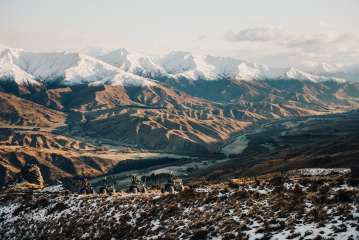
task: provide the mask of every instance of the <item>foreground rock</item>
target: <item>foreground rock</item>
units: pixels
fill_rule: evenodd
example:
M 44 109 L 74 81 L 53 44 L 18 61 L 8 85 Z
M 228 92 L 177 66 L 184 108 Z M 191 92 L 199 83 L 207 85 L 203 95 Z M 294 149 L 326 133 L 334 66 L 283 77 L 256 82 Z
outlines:
M 324 182 L 319 180 L 294 183 L 289 181 L 282 183 L 274 181 L 266 183 L 254 184 L 232 188 L 225 184 L 196 186 L 177 194 L 162 195 L 158 192 L 151 192 L 144 194 L 135 194 L 119 193 L 113 196 L 97 195 L 65 195 L 58 193 L 35 192 L 31 194 L 17 193 L 2 193 L 0 199 L 0 239 L 7 239 L 359 239 L 359 207 L 358 203 L 359 191 L 358 187 L 350 186 L 340 181 L 334 182 Z

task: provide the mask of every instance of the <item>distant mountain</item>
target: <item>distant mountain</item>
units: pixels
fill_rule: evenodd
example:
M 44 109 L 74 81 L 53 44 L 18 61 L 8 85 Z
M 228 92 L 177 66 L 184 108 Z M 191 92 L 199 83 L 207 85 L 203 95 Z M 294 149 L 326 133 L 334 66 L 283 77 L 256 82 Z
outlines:
M 166 72 L 158 63 L 154 57 L 144 55 L 139 53 L 133 52 L 123 48 L 120 48 L 98 57 L 101 61 L 102 60 L 107 63 L 119 68 L 124 71 L 136 74 L 153 73 L 158 73 L 165 74 Z
M 102 56 L 110 52 L 109 50 L 101 47 L 90 46 L 79 50 L 80 53 L 93 57 L 98 58 L 96 57 Z
M 99 136 L 121 144 L 134 144 L 144 148 L 178 152 L 217 152 L 221 145 L 245 126 L 257 121 L 286 117 L 325 114 L 342 110 L 350 110 L 359 106 L 359 83 L 343 81 L 304 72 L 295 68 L 277 69 L 236 59 L 210 56 L 200 56 L 185 52 L 173 52 L 160 56 L 148 56 L 121 49 L 102 55 L 100 60 L 80 53 L 68 52 L 36 53 L 17 49 L 4 49 L 0 55 L 0 70 L 10 66 L 13 71 L 8 71 L 6 77 L 0 80 L 0 91 L 37 104 L 49 110 L 59 111 L 67 115 L 66 122 L 70 129 L 81 129 L 75 133 L 95 138 Z M 18 111 L 26 116 L 26 110 L 22 109 Z M 16 81 L 11 85 L 11 77 Z
M 18 171 L 20 165 L 30 161 L 40 162 L 48 167 L 47 171 L 50 175 L 60 171 L 62 177 L 78 175 L 81 170 L 81 161 L 86 161 L 85 170 L 94 175 L 102 174 L 111 169 L 113 153 L 100 150 L 110 144 L 114 149 L 130 148 L 139 151 L 155 151 L 207 156 L 219 156 L 223 146 L 232 141 L 239 132 L 258 122 L 269 122 L 277 119 L 330 114 L 359 108 L 359 82 L 337 78 L 338 70 L 325 65 L 314 65 L 307 72 L 294 67 L 280 69 L 232 58 L 196 55 L 186 52 L 173 52 L 158 56 L 149 56 L 124 49 L 118 49 L 95 58 L 82 53 L 66 52 L 34 53 L 19 49 L 4 48 L 0 53 L 0 130 L 7 129 L 7 134 L 0 134 L 4 140 L 0 145 L 0 177 Z M 95 147 L 93 154 L 104 154 L 112 159 L 102 158 L 86 155 L 87 150 L 73 146 L 89 144 Z M 345 70 L 355 75 L 356 67 Z M 52 155 L 54 145 L 59 155 Z M 42 150 L 47 150 L 47 154 L 41 154 Z
M 359 65 L 349 65 L 343 66 L 332 64 L 325 63 L 321 62 L 307 61 L 297 67 L 307 72 L 309 72 L 318 75 L 324 76 L 326 77 L 339 78 L 351 81 L 359 81 Z
M 298 68 L 311 73 L 320 75 L 321 74 L 325 74 L 334 73 L 340 71 L 341 67 L 339 66 L 323 62 L 310 61 L 306 61 L 304 62 L 298 66 Z
M 11 81 L 12 80 L 16 82 L 17 84 L 21 85 L 28 84 L 28 83 L 37 85 L 38 83 L 31 74 L 30 74 L 16 65 L 15 61 L 19 56 L 21 50 L 11 49 L 4 49 L 4 50 L 0 52 L 0 79 L 5 80 Z
M 43 81 L 48 82 L 60 82 L 65 85 L 73 85 L 85 83 L 95 84 L 129 85 L 127 84 L 142 85 L 150 84 L 149 79 L 154 80 L 173 79 L 177 81 L 183 79 L 192 81 L 197 80 L 243 80 L 247 81 L 272 79 L 281 80 L 289 79 L 318 82 L 323 81 L 336 81 L 355 80 L 359 69 L 355 67 L 345 69 L 323 63 L 308 62 L 298 67 L 280 68 L 274 68 L 267 66 L 233 58 L 204 55 L 198 55 L 188 52 L 174 51 L 167 54 L 154 56 L 141 54 L 125 49 L 119 49 L 109 52 L 98 50 L 95 55 L 89 50 L 85 50 L 96 57 L 91 57 L 85 54 L 76 52 L 58 52 L 40 53 L 10 48 L 0 49 L 0 79 L 11 79 L 20 84 L 28 83 L 33 84 Z
M 73 85 L 85 83 L 94 84 L 101 84 L 124 85 L 128 84 L 141 85 L 149 84 L 148 80 L 142 77 L 129 73 L 123 71 L 113 66 L 92 57 L 80 53 L 62 52 L 41 53 L 27 52 L 23 50 L 15 49 L 5 49 L 0 54 L 0 66 L 1 72 L 6 73 L 6 78 L 14 78 L 16 82 L 21 83 L 28 81 L 31 83 L 42 82 L 61 81 L 62 84 L 67 85 Z
M 0 91 L 0 106 L 1 110 L 0 115 L 0 125 L 12 125 L 44 127 L 53 127 L 60 126 L 64 124 L 66 119 L 66 114 L 62 112 L 51 109 L 44 106 L 22 98 L 9 94 Z
M 293 67 L 284 69 L 275 68 L 232 58 L 196 55 L 188 52 L 171 52 L 165 55 L 151 56 L 137 53 L 124 49 L 119 49 L 95 58 L 81 53 L 67 52 L 36 53 L 19 49 L 5 48 L 0 54 L 0 91 L 11 94 L 50 109 L 63 112 L 69 115 L 67 122 L 82 128 L 92 129 L 91 136 L 99 135 L 116 141 L 118 134 L 106 131 L 114 126 L 127 126 L 127 128 L 115 128 L 122 133 L 121 141 L 127 144 L 140 143 L 141 147 L 160 149 L 170 149 L 174 151 L 201 149 L 201 151 L 217 151 L 219 146 L 244 126 L 243 121 L 247 122 L 293 116 L 315 115 L 333 112 L 342 109 L 352 109 L 359 106 L 359 88 L 357 83 L 306 72 Z M 339 70 L 327 64 L 311 64 L 309 70 L 318 74 L 333 72 Z M 158 129 L 157 136 L 147 140 L 148 132 L 138 130 L 143 128 Z M 172 141 L 173 136 L 181 140 Z M 186 144 L 177 144 L 183 140 Z M 212 127 L 220 126 L 221 130 Z
M 314 73 L 308 73 L 292 67 L 286 68 L 272 68 L 268 66 L 249 62 L 233 58 L 225 57 L 219 57 L 207 55 L 195 55 L 189 52 L 174 51 L 164 55 L 158 56 L 148 56 L 130 51 L 125 49 L 118 49 L 98 58 L 125 71 L 137 74 L 144 74 L 153 78 L 166 77 L 178 79 L 179 78 L 184 78 L 192 80 L 204 79 L 205 80 L 216 80 L 226 78 L 241 80 L 287 79 L 306 80 L 313 81 L 342 80 L 332 77 L 321 76 Z

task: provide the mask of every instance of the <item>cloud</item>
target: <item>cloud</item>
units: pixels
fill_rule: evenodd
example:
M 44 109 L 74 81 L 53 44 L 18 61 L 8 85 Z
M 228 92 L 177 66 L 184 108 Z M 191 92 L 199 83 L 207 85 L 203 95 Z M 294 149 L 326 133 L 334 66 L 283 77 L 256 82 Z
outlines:
M 226 41 L 243 44 L 250 48 L 253 46 L 258 50 L 257 54 L 261 54 L 260 47 L 268 52 L 269 48 L 271 52 L 267 55 L 274 56 L 277 54 L 283 57 L 283 52 L 287 52 L 291 56 L 296 53 L 299 58 L 307 58 L 312 60 L 350 64 L 359 62 L 359 33 L 335 33 L 331 32 L 315 33 L 295 33 L 279 27 L 258 27 L 256 28 L 251 28 L 243 29 L 237 32 L 230 31 L 225 34 L 224 38 Z M 262 58 L 263 54 L 258 57 Z
M 237 42 L 244 41 L 260 41 L 258 42 L 274 41 L 281 38 L 288 38 L 290 34 L 277 27 L 260 27 L 256 28 L 252 28 L 244 29 L 236 33 L 232 31 L 227 32 L 225 36 L 225 39 L 229 41 Z
M 204 34 L 202 34 L 198 36 L 198 40 L 203 40 L 208 38 L 208 35 Z
M 317 33 L 315 34 L 293 33 L 279 27 L 260 27 L 258 28 L 251 28 L 240 30 L 239 32 L 235 33 L 231 31 L 225 34 L 225 38 L 227 41 L 238 42 L 253 42 L 272 43 L 284 47 L 301 49 L 307 51 L 316 51 L 321 48 L 324 44 L 328 42 L 328 37 L 324 34 Z

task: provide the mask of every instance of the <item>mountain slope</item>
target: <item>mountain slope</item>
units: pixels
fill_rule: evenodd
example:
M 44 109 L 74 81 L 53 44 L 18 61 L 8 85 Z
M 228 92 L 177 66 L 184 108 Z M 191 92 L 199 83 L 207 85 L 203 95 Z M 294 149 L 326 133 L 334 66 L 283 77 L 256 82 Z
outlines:
M 212 172 L 209 170 L 206 174 L 212 177 L 219 176 L 225 177 L 236 175 L 254 175 L 271 172 L 302 168 L 325 167 L 334 168 L 332 167 L 359 168 L 357 157 L 359 154 L 359 111 L 352 111 L 352 112 L 322 116 L 316 116 L 297 118 L 291 118 L 260 125 L 256 125 L 247 131 L 243 131 L 241 136 L 229 145 L 234 144 L 232 148 L 226 147 L 226 149 L 235 149 L 235 146 L 244 146 L 240 151 L 232 151 L 232 155 L 233 161 L 229 162 L 220 170 Z
M 186 52 L 173 52 L 163 56 L 151 57 L 134 53 L 123 49 L 102 56 L 104 61 L 78 53 L 57 52 L 53 53 L 33 53 L 22 50 L 7 49 L 2 51 L 0 67 L 8 66 L 21 72 L 20 76 L 12 72 L 0 80 L 0 125 L 15 129 L 23 129 L 33 132 L 25 135 L 14 134 L 11 139 L 24 138 L 19 142 L 9 141 L 8 145 L 15 148 L 3 148 L 4 157 L 7 151 L 14 155 L 18 142 L 26 143 L 20 154 L 25 155 L 24 159 L 53 159 L 48 155 L 42 155 L 35 145 L 31 145 L 32 139 L 43 139 L 37 135 L 38 128 L 45 128 L 54 135 L 65 135 L 71 138 L 96 143 L 100 147 L 109 145 L 114 148 L 130 147 L 136 149 L 209 156 L 218 155 L 222 147 L 233 139 L 235 135 L 249 126 L 258 122 L 268 122 L 282 118 L 322 115 L 359 108 L 359 83 L 347 81 L 331 80 L 293 68 L 287 69 L 277 69 L 236 59 L 194 55 Z M 81 158 L 66 156 L 66 152 L 76 155 L 79 149 L 62 149 L 61 156 L 69 160 L 63 160 L 72 167 L 74 161 L 80 164 Z M 44 140 L 40 140 L 39 146 L 56 144 L 53 136 L 47 135 Z M 78 174 L 81 165 L 77 165 L 70 175 Z M 37 83 L 30 84 L 27 78 Z M 96 174 L 102 174 L 105 170 L 100 170 Z M 146 78 L 139 75 L 151 77 Z
M 126 49 L 119 49 L 98 57 L 102 60 L 125 71 L 136 74 L 150 76 L 155 79 L 164 77 L 177 79 L 184 78 L 191 80 L 205 79 L 208 80 L 217 80 L 227 78 L 242 80 L 284 79 L 291 79 L 315 81 L 324 81 L 338 79 L 333 76 L 321 76 L 314 71 L 309 73 L 293 67 L 283 68 L 272 68 L 268 66 L 249 62 L 233 58 L 204 55 L 195 55 L 189 52 L 175 51 L 159 56 L 149 56 L 130 51 Z
M 298 66 L 298 68 L 302 69 L 304 71 L 309 72 L 313 74 L 320 75 L 328 77 L 345 79 L 351 81 L 358 81 L 359 79 L 359 67 L 358 65 L 354 65 L 344 66 L 334 64 L 330 64 L 323 62 L 305 61 L 304 63 Z
M 47 184 L 52 183 L 59 179 L 77 176 L 84 174 L 88 176 L 97 176 L 105 173 L 117 162 L 110 158 L 98 157 L 94 155 L 88 156 L 89 153 L 100 153 L 96 147 L 91 144 L 83 142 L 64 136 L 50 132 L 44 129 L 35 129 L 3 127 L 0 126 L 0 186 L 11 181 L 14 176 L 21 171 L 22 167 L 28 163 L 35 164 L 39 166 Z
M 66 114 L 58 111 L 49 109 L 41 105 L 35 103 L 15 96 L 11 94 L 0 92 L 0 123 L 5 125 L 9 124 L 25 126 L 44 127 L 53 127 L 60 126 L 64 124 L 66 119 Z
M 174 152 L 178 151 L 197 152 L 216 152 L 223 143 L 227 141 L 236 133 L 252 122 L 295 116 L 320 115 L 342 110 L 355 108 L 359 106 L 359 87 L 357 83 L 315 82 L 293 80 L 251 81 L 232 81 L 228 80 L 214 81 L 204 81 L 200 80 L 183 85 L 184 81 L 176 88 L 184 91 L 182 92 L 159 83 L 153 82 L 148 86 L 98 85 L 94 86 L 84 84 L 61 88 L 44 89 L 22 97 L 54 109 L 64 112 L 68 115 L 66 121 L 72 134 L 79 134 L 95 138 L 100 136 L 117 144 L 128 144 L 140 147 Z
M 123 48 L 115 50 L 98 57 L 99 59 L 123 70 L 124 71 L 132 73 L 148 73 L 152 72 L 154 73 L 158 72 L 165 73 L 165 71 L 152 57 L 144 55 L 139 53 L 133 52 Z
M 23 50 L 13 49 L 6 49 L 1 52 L 0 57 L 0 70 L 6 67 L 11 66 L 12 71 L 8 71 L 7 77 L 12 77 L 16 80 L 19 79 L 17 82 L 21 83 L 21 79 L 25 78 L 27 80 L 32 79 L 31 82 L 35 79 L 40 80 L 40 82 L 49 82 L 58 81 L 65 85 L 74 85 L 83 83 L 100 84 L 126 85 L 130 84 L 137 85 L 145 85 L 150 84 L 148 80 L 139 76 L 131 74 L 99 60 L 79 53 L 63 52 L 39 53 L 27 52 Z
M 0 49 L 0 80 L 5 81 L 9 81 L 14 80 L 17 84 L 21 85 L 28 84 L 33 84 L 38 85 L 38 82 L 34 80 L 34 78 L 32 75 L 25 71 L 15 64 L 15 60 L 19 55 L 21 51 L 22 50 L 10 49 Z
M 226 79 L 249 80 L 278 79 L 292 79 L 312 81 L 325 81 L 330 80 L 343 81 L 342 77 L 348 76 L 351 81 L 357 71 L 357 67 L 347 68 L 341 68 L 323 63 L 307 62 L 299 66 L 299 69 L 294 67 L 282 68 L 273 68 L 262 64 L 258 64 L 233 58 L 204 55 L 197 55 L 189 52 L 175 51 L 162 55 L 147 55 L 141 54 L 125 49 L 118 49 L 95 58 L 81 53 L 73 52 L 61 52 L 39 53 L 29 52 L 19 49 L 6 48 L 0 50 L 0 65 L 4 65 L 4 72 L 7 71 L 7 75 L 13 75 L 17 78 L 19 82 L 24 78 L 29 79 L 54 80 L 62 77 L 66 84 L 91 83 L 98 84 L 102 83 L 125 84 L 131 84 L 133 81 L 136 84 L 147 84 L 147 81 L 139 76 L 145 76 L 156 79 L 165 77 L 177 79 L 184 78 L 191 80 L 205 79 L 210 80 Z M 7 66 L 5 70 L 5 63 L 12 66 Z
M 190 152 L 194 153 L 198 150 L 202 152 L 212 152 L 217 151 L 222 141 L 229 139 L 234 132 L 238 131 L 248 124 L 244 119 L 236 119 L 229 116 L 224 116 L 219 107 L 205 100 L 193 97 L 184 93 L 167 88 L 159 84 L 153 84 L 147 87 L 99 86 L 82 86 L 78 88 L 72 88 L 72 92 L 66 92 L 62 98 L 65 109 L 75 110 L 77 117 L 72 113 L 73 120 L 69 120 L 70 125 L 81 128 L 75 134 L 88 135 L 95 138 L 99 137 L 111 140 L 118 143 L 135 145 L 139 147 L 174 152 Z M 74 102 L 70 99 L 79 99 Z
M 215 81 L 206 81 L 202 80 L 196 81 L 189 81 L 183 80 L 179 82 L 168 80 L 164 83 L 183 91 L 191 95 L 221 104 L 224 112 L 232 112 L 237 110 L 250 112 L 262 116 L 262 118 L 274 118 L 291 116 L 310 115 L 329 113 L 332 111 L 350 109 L 359 107 L 358 103 L 359 84 L 354 82 L 346 82 L 342 83 L 333 81 L 317 82 L 294 80 L 284 80 L 244 81 L 223 80 Z

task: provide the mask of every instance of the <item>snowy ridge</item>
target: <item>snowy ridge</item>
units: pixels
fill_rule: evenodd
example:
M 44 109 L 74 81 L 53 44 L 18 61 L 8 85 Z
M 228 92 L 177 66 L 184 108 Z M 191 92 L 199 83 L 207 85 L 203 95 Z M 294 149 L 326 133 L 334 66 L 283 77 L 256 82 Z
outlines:
M 3 79 L 10 80 L 8 79 L 13 79 L 16 83 L 21 85 L 26 84 L 35 84 L 35 85 L 39 84 L 38 82 L 34 80 L 34 77 L 30 74 L 23 70 L 15 64 L 16 59 L 17 59 L 22 51 L 23 50 L 11 49 L 4 49 L 0 54 L 0 78 Z M 0 48 L 1 50 L 1 45 Z
M 279 75 L 278 79 L 293 79 L 302 80 L 306 81 L 307 80 L 315 82 L 333 81 L 340 82 L 344 82 L 347 80 L 340 78 L 334 77 L 330 77 L 312 74 L 302 71 L 293 67 L 290 68 L 285 70 L 283 74 Z
M 144 55 L 139 53 L 133 52 L 123 48 L 121 48 L 114 51 L 108 53 L 102 56 L 99 56 L 98 58 L 124 71 L 132 73 L 137 73 L 141 71 L 145 73 L 152 72 L 159 72 L 164 74 L 165 70 L 161 67 L 149 56 Z
M 315 74 L 320 74 L 333 73 L 338 71 L 341 69 L 340 66 L 334 65 L 328 63 L 322 62 L 308 61 L 306 61 L 297 67 L 305 71 Z
M 32 84 L 39 85 L 39 84 L 31 75 L 20 69 L 20 68 L 13 64 L 5 63 L 7 64 L 0 64 L 0 79 L 10 80 L 10 79 L 14 80 L 17 84 L 21 85 L 28 84 Z
M 63 83 L 67 85 L 72 85 L 84 83 L 95 84 L 132 85 L 143 86 L 150 84 L 149 80 L 133 74 L 125 72 L 120 69 L 92 57 L 83 54 L 70 52 L 37 53 L 14 49 L 6 49 L 0 53 L 0 67 L 3 76 L 13 77 L 17 83 L 22 83 L 26 80 L 34 83 L 38 83 L 33 79 L 50 80 L 60 77 L 64 78 Z
M 337 78 L 339 78 L 354 81 L 358 81 L 359 79 L 359 66 L 358 64 L 350 65 L 343 65 L 331 64 L 323 62 L 307 61 L 304 62 L 304 63 L 298 66 L 298 68 L 310 73 L 326 77 Z
M 159 77 L 166 77 L 178 79 L 183 78 L 191 80 L 203 80 L 234 79 L 247 81 L 273 79 L 277 80 L 290 79 L 318 82 L 331 80 L 341 82 L 348 76 L 350 80 L 356 79 L 358 69 L 356 65 L 348 69 L 324 63 L 307 62 L 297 68 L 276 68 L 228 57 L 222 57 L 206 55 L 198 55 L 182 51 L 173 51 L 167 54 L 154 56 L 137 53 L 123 48 L 108 52 L 97 50 L 96 58 L 77 52 L 53 52 L 45 53 L 29 52 L 21 49 L 3 48 L 0 44 L 0 77 L 13 77 L 18 84 L 26 82 L 36 83 L 35 79 L 49 81 L 59 77 L 64 78 L 63 83 L 69 85 L 84 83 L 91 84 L 138 85 L 143 86 L 151 84 L 151 80 L 142 77 L 144 76 Z
M 257 64 L 233 58 L 204 55 L 195 55 L 189 52 L 177 51 L 173 51 L 167 54 L 156 56 L 148 56 L 130 51 L 126 49 L 119 49 L 99 57 L 103 61 L 120 68 L 125 71 L 130 72 L 135 74 L 140 73 L 154 73 L 169 77 L 178 78 L 182 77 L 193 80 L 204 79 L 208 80 L 223 79 L 227 78 L 241 80 L 254 80 L 277 79 L 292 79 L 312 81 L 324 81 L 333 80 L 342 82 L 344 79 L 328 76 L 321 76 L 314 73 L 309 73 L 293 67 L 287 68 L 274 68 L 261 64 Z

